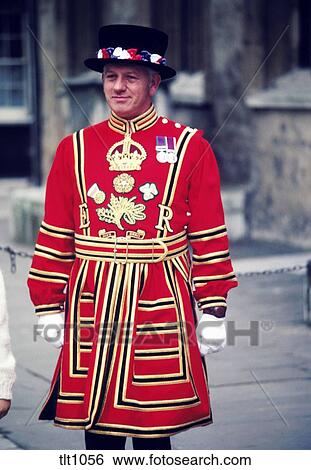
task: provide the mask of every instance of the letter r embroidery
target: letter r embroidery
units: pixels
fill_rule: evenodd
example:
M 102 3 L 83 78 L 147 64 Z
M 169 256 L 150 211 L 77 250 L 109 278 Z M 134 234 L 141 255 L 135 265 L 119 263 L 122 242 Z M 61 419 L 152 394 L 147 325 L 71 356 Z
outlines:
M 169 232 L 173 232 L 173 230 L 170 225 L 169 221 L 173 218 L 173 212 L 171 208 L 171 207 L 162 204 L 158 204 L 158 206 L 160 210 L 158 222 L 155 228 L 160 230 L 164 230 L 164 225 L 166 225 L 166 227 Z

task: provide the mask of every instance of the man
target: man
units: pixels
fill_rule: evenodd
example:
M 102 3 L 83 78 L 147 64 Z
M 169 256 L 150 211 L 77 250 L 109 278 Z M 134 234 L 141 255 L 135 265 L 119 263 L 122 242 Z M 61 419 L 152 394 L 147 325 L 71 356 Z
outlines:
M 171 449 L 170 436 L 194 426 L 212 423 L 206 371 L 202 354 L 219 350 L 225 342 L 224 316 L 228 289 L 238 285 L 230 261 L 227 236 L 220 195 L 218 169 L 212 149 L 199 131 L 158 116 L 151 101 L 161 81 L 174 77 L 175 71 L 166 64 L 167 35 L 155 29 L 128 25 L 110 25 L 100 28 L 98 56 L 84 61 L 87 67 L 102 73 L 104 94 L 111 111 L 110 119 L 74 133 L 60 143 L 47 181 L 45 215 L 39 233 L 28 283 L 40 325 L 60 324 L 65 316 L 64 342 L 47 400 L 39 419 L 53 419 L 57 426 L 85 430 L 86 448 L 91 449 L 124 448 L 126 436 L 132 436 L 134 449 Z M 198 328 L 199 346 L 196 340 L 194 298 L 203 314 Z M 214 326 L 201 328 L 210 318 Z M 193 258 L 191 263 L 188 242 L 193 248 Z M 58 345 L 62 346 L 62 339 L 57 337 Z

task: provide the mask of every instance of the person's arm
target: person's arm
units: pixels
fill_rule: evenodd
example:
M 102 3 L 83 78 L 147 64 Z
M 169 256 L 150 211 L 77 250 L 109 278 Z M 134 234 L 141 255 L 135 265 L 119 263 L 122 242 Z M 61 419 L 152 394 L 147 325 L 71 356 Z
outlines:
M 27 282 L 31 299 L 35 307 L 36 316 L 63 314 L 65 295 L 64 290 L 67 284 L 72 266 L 75 258 L 74 239 L 73 198 L 72 194 L 75 182 L 73 176 L 72 161 L 73 157 L 72 138 L 68 136 L 60 142 L 47 180 L 45 202 L 45 214 L 38 235 L 33 258 Z
M 15 368 L 15 360 L 11 350 L 11 347 L 8 324 L 8 314 L 5 291 L 4 281 L 2 273 L 0 270 L 0 419 L 6 415 L 10 408 L 12 396 L 12 387 L 16 379 Z
M 215 156 L 208 142 L 202 138 L 198 146 L 198 158 L 189 176 L 189 183 L 188 202 L 190 214 L 187 229 L 189 241 L 193 250 L 192 269 L 193 293 L 200 311 L 222 317 L 225 313 L 227 305 L 227 294 L 230 289 L 237 286 L 238 284 L 231 262 L 229 251 L 229 245 L 220 191 L 220 181 L 218 168 Z
M 230 289 L 237 286 L 238 284 L 230 259 L 228 239 L 220 191 L 220 179 L 216 159 L 210 145 L 202 138 L 198 148 L 198 159 L 189 177 L 189 195 L 188 200 L 190 215 L 187 229 L 188 233 L 188 238 L 193 250 L 191 275 L 193 286 L 193 294 L 197 302 L 198 307 L 202 314 L 197 326 L 197 335 L 199 351 L 203 355 L 221 350 L 226 345 L 226 337 L 225 318 L 227 306 L 227 294 Z

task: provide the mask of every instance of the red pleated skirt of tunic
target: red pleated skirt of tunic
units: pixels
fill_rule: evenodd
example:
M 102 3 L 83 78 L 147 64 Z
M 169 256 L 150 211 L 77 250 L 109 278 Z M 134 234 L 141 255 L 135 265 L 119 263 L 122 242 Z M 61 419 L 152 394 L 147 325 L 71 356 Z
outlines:
M 57 364 L 49 393 L 40 415 L 39 419 L 53 419 L 56 426 L 114 435 L 133 436 L 149 438 L 173 435 L 194 426 L 200 426 L 212 423 L 206 366 L 199 352 L 195 331 L 197 321 L 190 281 L 189 252 L 174 258 L 155 263 L 118 263 L 77 258 L 74 263 L 67 291 L 65 341 Z

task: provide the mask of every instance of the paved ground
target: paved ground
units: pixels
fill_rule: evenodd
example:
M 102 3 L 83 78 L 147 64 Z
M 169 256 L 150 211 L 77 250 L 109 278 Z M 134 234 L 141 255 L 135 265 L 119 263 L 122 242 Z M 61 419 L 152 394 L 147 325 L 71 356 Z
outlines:
M 207 362 L 214 419 L 214 425 L 189 430 L 172 438 L 173 449 L 311 449 L 311 329 L 303 322 L 302 299 L 304 275 L 300 272 L 293 274 L 283 274 L 254 277 L 240 277 L 240 287 L 231 293 L 228 319 L 235 321 L 234 328 L 249 329 L 251 320 L 259 322 L 258 345 L 250 346 L 248 337 L 237 337 L 234 345 L 229 346 L 222 352 L 208 357 Z M 17 382 L 14 389 L 14 401 L 9 415 L 0 422 L 0 449 L 83 449 L 82 431 L 69 431 L 56 428 L 50 423 L 37 422 L 36 412 L 47 390 L 57 357 L 57 351 L 42 341 L 34 342 L 32 332 L 34 317 L 26 287 L 26 278 L 30 260 L 18 259 L 18 269 L 16 274 L 10 274 L 8 256 L 0 252 L 0 265 L 5 275 L 10 315 L 10 325 L 13 349 L 17 360 Z M 231 246 L 235 269 L 240 272 L 299 263 L 304 264 L 307 259 L 311 259 L 311 253 L 293 251 L 288 247 L 280 247 L 273 244 L 243 244 Z M 8 238 L 7 222 L 4 218 L 0 223 L 0 244 L 7 244 Z M 26 249 L 31 252 L 30 247 L 16 247 Z

